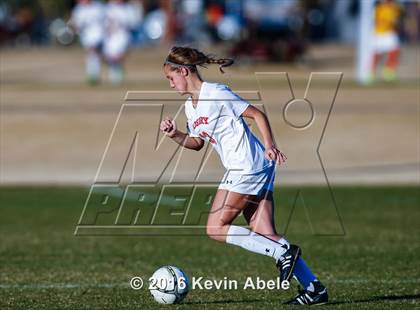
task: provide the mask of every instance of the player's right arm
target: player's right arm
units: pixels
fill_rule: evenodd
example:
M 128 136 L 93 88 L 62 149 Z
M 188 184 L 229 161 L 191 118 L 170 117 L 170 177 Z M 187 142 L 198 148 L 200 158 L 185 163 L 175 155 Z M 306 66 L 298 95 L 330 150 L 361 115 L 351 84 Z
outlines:
M 66 25 L 71 28 L 71 29 L 77 33 L 80 33 L 81 25 L 82 25 L 81 12 L 81 8 L 78 6 L 76 6 L 73 10 L 69 20 L 68 20 Z
M 198 137 L 191 137 L 187 134 L 178 130 L 175 121 L 167 117 L 160 123 L 160 130 L 167 136 L 173 139 L 177 143 L 182 146 L 186 148 L 198 151 L 204 146 L 204 140 Z

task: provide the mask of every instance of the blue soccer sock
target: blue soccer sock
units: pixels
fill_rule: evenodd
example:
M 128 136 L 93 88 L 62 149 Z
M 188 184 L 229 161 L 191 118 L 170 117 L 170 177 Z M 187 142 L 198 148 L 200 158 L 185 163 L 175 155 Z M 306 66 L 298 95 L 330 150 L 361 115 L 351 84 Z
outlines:
M 309 287 L 311 282 L 318 279 L 316 277 L 309 268 L 303 259 L 303 258 L 299 257 L 295 264 L 294 275 L 298 280 L 301 285 L 306 289 Z

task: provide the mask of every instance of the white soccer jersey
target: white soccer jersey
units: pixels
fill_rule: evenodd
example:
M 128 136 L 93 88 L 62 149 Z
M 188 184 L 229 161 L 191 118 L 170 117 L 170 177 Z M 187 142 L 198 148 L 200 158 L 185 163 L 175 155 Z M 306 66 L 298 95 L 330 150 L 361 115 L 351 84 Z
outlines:
M 103 39 L 104 35 L 104 27 L 103 23 L 105 15 L 105 10 L 104 5 L 95 1 L 90 2 L 92 3 L 84 4 L 79 4 L 74 8 L 71 19 L 72 22 L 76 27 L 80 37 L 81 42 L 84 47 L 95 47 L 100 44 Z
M 130 44 L 131 36 L 130 32 L 137 24 L 140 18 L 137 11 L 131 4 L 110 2 L 106 7 L 106 15 L 105 22 L 106 36 L 103 48 L 103 53 L 107 59 L 120 58 L 125 54 Z
M 106 7 L 106 16 L 105 20 L 106 28 L 108 34 L 113 34 L 121 32 L 129 32 L 135 27 L 138 22 L 140 17 L 138 16 L 137 12 L 133 6 L 129 4 L 125 3 L 118 3 L 110 2 Z
M 187 118 L 187 128 L 189 136 L 194 137 L 199 137 L 211 143 L 218 153 L 225 168 L 234 173 L 235 170 L 242 174 L 256 173 L 272 165 L 272 162 L 266 159 L 264 155 L 265 148 L 261 143 L 253 134 L 241 116 L 249 104 L 230 90 L 230 88 L 225 85 L 214 83 L 203 82 L 200 92 L 197 107 L 193 108 L 191 97 L 186 100 L 185 107 L 185 111 Z

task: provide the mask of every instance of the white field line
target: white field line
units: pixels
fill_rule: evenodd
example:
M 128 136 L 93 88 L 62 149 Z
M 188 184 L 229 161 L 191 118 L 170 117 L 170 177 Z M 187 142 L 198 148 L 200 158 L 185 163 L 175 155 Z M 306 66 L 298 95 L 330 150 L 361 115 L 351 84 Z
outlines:
M 66 289 L 89 288 L 118 288 L 116 287 L 126 288 L 130 287 L 129 282 L 119 284 L 115 283 L 89 284 L 63 283 L 43 284 L 35 284 L 37 283 L 29 284 L 0 284 L 0 289 Z
M 0 284 L 0 289 L 17 289 L 21 290 L 26 289 L 67 289 L 90 288 L 130 288 L 129 282 L 125 283 L 106 283 L 88 284 L 66 283 L 39 284 L 34 283 L 30 284 Z M 410 279 L 390 280 L 380 280 L 358 279 L 340 279 L 324 280 L 323 282 L 327 284 L 391 284 L 395 285 L 408 284 L 415 284 L 420 283 L 420 278 L 414 278 Z

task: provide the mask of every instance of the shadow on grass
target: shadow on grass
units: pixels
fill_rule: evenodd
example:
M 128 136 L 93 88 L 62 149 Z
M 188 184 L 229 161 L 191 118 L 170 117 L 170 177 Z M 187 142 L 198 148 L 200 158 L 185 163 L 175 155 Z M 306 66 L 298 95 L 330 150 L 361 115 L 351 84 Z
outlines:
M 417 295 L 402 295 L 396 296 L 398 295 L 380 296 L 375 296 L 370 298 L 357 300 L 339 301 L 333 301 L 328 303 L 327 305 L 351 304 L 362 303 L 367 303 L 381 301 L 397 301 L 408 300 L 406 301 L 413 300 L 420 300 L 420 294 L 415 294 Z
M 406 301 L 415 300 L 420 300 L 420 293 L 415 295 L 402 295 L 398 296 L 394 295 L 384 296 L 375 296 L 371 298 L 357 300 L 339 301 L 332 301 L 324 305 L 327 306 L 337 305 L 344 304 L 349 304 L 366 303 L 382 301 L 399 301 L 408 300 Z M 237 300 L 229 299 L 227 300 L 201 301 L 197 301 L 183 302 L 183 304 L 195 305 L 216 304 L 233 304 L 248 303 L 271 302 L 280 302 L 280 300 L 268 299 L 243 299 Z
M 237 300 L 230 299 L 226 300 L 222 300 L 206 301 L 197 301 L 183 302 L 182 304 L 196 305 L 215 304 L 232 304 L 249 303 L 268 302 L 278 301 L 280 300 L 268 299 L 239 299 Z

